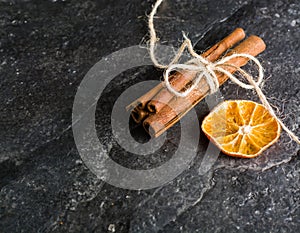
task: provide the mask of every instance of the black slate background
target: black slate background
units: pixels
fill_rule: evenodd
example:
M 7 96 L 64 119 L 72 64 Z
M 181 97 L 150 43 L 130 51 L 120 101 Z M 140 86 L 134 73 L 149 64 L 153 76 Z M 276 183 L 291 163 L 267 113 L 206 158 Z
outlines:
M 221 155 L 211 171 L 204 176 L 198 175 L 201 157 L 209 142 L 202 136 L 199 145 L 199 155 L 189 169 L 167 185 L 152 190 L 140 191 L 123 190 L 109 185 L 96 178 L 82 163 L 73 139 L 71 122 L 72 106 L 76 90 L 87 71 L 103 57 L 122 48 L 139 44 L 147 34 L 147 16 L 154 1 L 122 0 L 77 1 L 61 0 L 44 1 L 36 0 L 0 0 L 0 93 L 1 97 L 0 116 L 0 232 L 112 232 L 112 223 L 116 232 L 298 232 L 300 228 L 300 148 L 283 133 L 280 140 L 257 159 L 245 160 L 231 158 Z M 228 1 L 189 0 L 166 1 L 158 13 L 156 25 L 162 43 L 175 46 L 179 45 L 182 30 L 188 32 L 197 49 L 204 50 L 238 26 L 244 28 L 248 34 L 256 34 L 264 39 L 268 48 L 260 57 L 265 68 L 266 78 L 263 88 L 271 103 L 278 107 L 278 112 L 290 128 L 299 136 L 300 116 L 300 86 L 299 82 L 300 66 L 300 4 L 298 0 Z M 129 86 L 143 80 L 160 79 L 162 72 L 152 67 L 144 67 L 123 73 L 107 89 L 97 108 L 110 109 L 115 99 Z M 252 91 L 245 91 L 230 82 L 220 89 L 226 99 L 255 99 Z M 109 114 L 102 116 L 97 114 L 98 133 L 109 139 Z M 133 162 L 129 159 L 122 160 L 122 156 L 126 157 L 126 152 L 117 147 L 114 159 L 126 166 Z M 205 103 L 201 103 L 196 109 L 200 120 L 209 112 Z M 170 139 L 166 142 L 171 147 L 176 142 L 177 132 L 176 126 L 168 135 Z M 151 157 L 153 164 L 162 163 L 167 157 L 163 154 Z M 130 77 L 137 72 L 139 74 L 134 82 Z

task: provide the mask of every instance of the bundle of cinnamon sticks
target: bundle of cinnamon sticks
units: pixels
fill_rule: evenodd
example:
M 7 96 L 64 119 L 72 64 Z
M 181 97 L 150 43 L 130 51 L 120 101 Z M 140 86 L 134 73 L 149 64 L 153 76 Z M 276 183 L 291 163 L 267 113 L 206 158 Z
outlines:
M 147 93 L 129 105 L 125 108 L 132 111 L 131 116 L 136 123 L 142 123 L 145 129 L 151 136 L 158 137 L 168 129 L 179 121 L 185 114 L 205 97 L 210 91 L 209 86 L 203 78 L 198 85 L 197 88 L 193 89 L 189 95 L 185 97 L 177 97 L 166 88 L 163 81 Z M 202 54 L 202 56 L 211 62 L 214 62 L 224 55 L 224 53 L 238 43 L 242 42 L 224 56 L 229 56 L 235 53 L 243 53 L 256 56 L 265 50 L 266 46 L 262 39 L 253 35 L 242 41 L 245 37 L 245 33 L 243 29 L 237 28 L 229 35 Z M 196 76 L 196 73 L 192 71 L 181 71 L 173 74 L 170 78 L 170 82 L 173 88 L 177 91 L 184 91 L 193 81 Z M 231 58 L 228 62 L 226 62 L 234 66 L 226 66 L 226 70 L 233 74 L 236 70 L 236 67 L 241 67 L 247 64 L 248 59 L 243 57 Z M 221 73 L 217 73 L 218 80 L 221 86 L 229 77 Z

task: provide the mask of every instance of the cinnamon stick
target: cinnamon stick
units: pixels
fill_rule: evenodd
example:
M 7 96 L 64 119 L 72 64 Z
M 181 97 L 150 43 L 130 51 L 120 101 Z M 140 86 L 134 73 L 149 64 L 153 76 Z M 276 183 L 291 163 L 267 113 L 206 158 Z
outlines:
M 151 136 L 157 137 L 180 120 L 185 114 L 205 97 L 209 92 L 209 86 L 203 78 L 199 84 L 187 97 L 183 98 L 174 98 L 162 109 L 157 113 L 148 117 L 143 124 L 144 128 L 148 131 Z M 244 41 L 235 48 L 234 48 L 232 52 L 227 55 L 228 57 L 234 53 L 245 53 L 253 56 L 257 56 L 257 55 L 265 50 L 266 46 L 263 40 L 256 36 L 251 36 Z M 244 66 L 249 60 L 245 58 L 240 57 L 231 59 L 228 63 L 238 67 Z M 219 73 L 216 75 L 221 86 L 228 78 L 226 75 Z M 233 67 L 223 67 L 229 72 L 233 73 L 237 70 Z
M 237 28 L 229 35 L 219 42 L 202 54 L 203 57 L 212 62 L 216 61 L 222 54 L 234 45 L 239 42 L 245 38 L 245 31 L 241 28 Z M 174 96 L 174 94 L 170 92 L 167 88 L 162 88 L 159 93 L 152 98 L 147 105 L 148 110 L 155 113 L 160 111 Z M 181 92 L 183 88 L 187 86 L 187 84 L 193 80 L 197 72 L 186 71 L 181 73 L 179 72 L 175 73 L 172 80 L 170 82 L 174 89 Z
M 164 83 L 162 82 L 152 89 L 147 93 L 126 107 L 127 112 L 128 111 L 132 110 L 132 117 L 135 122 L 139 123 L 147 117 L 149 113 L 157 112 L 163 108 L 163 107 L 175 96 L 164 87 Z M 211 61 L 216 61 L 224 52 L 230 48 L 235 44 L 239 42 L 245 38 L 245 31 L 241 28 L 237 28 L 229 35 L 202 54 L 202 56 Z M 173 87 L 179 91 L 182 90 L 194 77 L 196 73 L 186 71 L 183 73 L 178 72 L 170 77 L 170 82 Z

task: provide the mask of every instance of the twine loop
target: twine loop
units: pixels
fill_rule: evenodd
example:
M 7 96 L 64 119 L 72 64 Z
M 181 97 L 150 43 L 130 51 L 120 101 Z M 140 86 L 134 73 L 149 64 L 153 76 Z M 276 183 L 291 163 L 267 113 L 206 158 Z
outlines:
M 233 82 L 242 87 L 246 89 L 252 89 L 256 88 L 251 84 L 248 84 L 241 81 L 234 75 L 227 71 L 222 67 L 232 67 L 239 71 L 244 77 L 246 72 L 240 68 L 232 65 L 227 62 L 234 58 L 241 57 L 251 60 L 258 66 L 258 76 L 257 81 L 254 81 L 255 85 L 259 86 L 263 80 L 264 75 L 263 68 L 258 60 L 254 57 L 248 54 L 233 54 L 233 55 L 226 57 L 222 59 L 217 62 L 213 63 L 200 56 L 196 58 L 190 60 L 184 64 L 172 64 L 168 66 L 164 73 L 164 78 L 166 86 L 170 92 L 179 97 L 185 97 L 189 95 L 198 85 L 204 77 L 210 88 L 210 93 L 215 93 L 219 88 L 219 82 L 216 73 L 219 72 L 224 74 L 228 76 Z M 191 86 L 182 92 L 175 90 L 172 86 L 169 80 L 170 74 L 173 71 L 178 71 L 180 70 L 193 71 L 197 74 L 195 80 Z

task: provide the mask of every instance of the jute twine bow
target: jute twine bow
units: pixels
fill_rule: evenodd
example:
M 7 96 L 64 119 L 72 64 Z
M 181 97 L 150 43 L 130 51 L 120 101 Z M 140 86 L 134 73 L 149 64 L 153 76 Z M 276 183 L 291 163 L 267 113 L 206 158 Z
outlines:
M 254 89 L 262 103 L 268 110 L 273 117 L 278 121 L 281 126 L 293 140 L 300 144 L 299 138 L 290 130 L 284 124 L 277 116 L 259 86 L 263 80 L 264 76 L 263 68 L 258 59 L 248 54 L 235 54 L 225 57 L 214 63 L 209 61 L 194 51 L 192 44 L 189 38 L 183 33 L 184 40 L 177 53 L 169 65 L 160 64 L 155 57 L 155 45 L 158 40 L 154 27 L 154 18 L 158 8 L 164 0 L 157 0 L 150 14 L 148 23 L 150 34 L 150 57 L 155 66 L 162 69 L 165 69 L 164 76 L 165 85 L 170 92 L 179 97 L 185 97 L 191 93 L 198 85 L 204 77 L 210 88 L 210 93 L 215 93 L 219 88 L 219 82 L 216 73 L 217 71 L 226 75 L 236 84 L 246 89 Z M 169 82 L 170 72 L 179 70 L 195 71 L 196 77 L 193 84 L 184 91 L 180 92 L 176 91 Z M 254 62 L 258 68 L 258 74 L 257 81 L 248 73 L 242 69 L 226 62 L 232 59 L 238 57 L 246 58 Z M 227 66 L 234 67 L 249 83 L 249 85 L 239 80 L 232 74 L 223 68 Z M 193 58 L 184 64 L 177 63 L 181 57 L 186 47 Z

